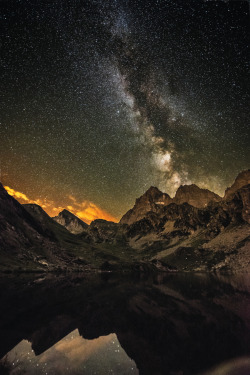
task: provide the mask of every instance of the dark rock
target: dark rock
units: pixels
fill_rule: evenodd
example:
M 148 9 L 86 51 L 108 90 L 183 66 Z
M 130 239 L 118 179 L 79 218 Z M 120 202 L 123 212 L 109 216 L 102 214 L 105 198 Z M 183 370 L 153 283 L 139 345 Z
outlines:
M 145 217 L 140 220 L 133 223 L 127 227 L 127 231 L 126 232 L 127 236 L 132 238 L 138 235 L 144 235 L 148 234 L 152 232 L 158 232 L 163 229 L 163 222 L 160 216 L 153 212 L 148 212 Z
M 93 242 L 98 243 L 107 242 L 111 243 L 115 241 L 121 241 L 121 243 L 124 239 L 126 225 L 124 225 L 101 219 L 97 219 L 97 220 L 92 221 L 87 230 L 88 236 Z

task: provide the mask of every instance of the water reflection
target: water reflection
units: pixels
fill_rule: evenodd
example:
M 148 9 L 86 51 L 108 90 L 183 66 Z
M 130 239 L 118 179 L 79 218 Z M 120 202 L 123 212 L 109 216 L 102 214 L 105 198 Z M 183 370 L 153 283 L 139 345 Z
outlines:
M 126 353 L 121 347 L 116 335 L 111 334 L 107 336 L 102 336 L 96 339 L 90 340 L 83 339 L 79 334 L 78 330 L 75 330 L 43 353 L 37 356 L 32 349 L 30 341 L 23 340 L 4 357 L 3 362 L 11 364 L 9 374 L 28 374 L 32 375 L 45 374 L 99 374 L 121 374 L 125 375 L 130 374 L 137 374 L 139 373 L 136 367 L 135 362 L 128 357 Z
M 120 276 L 109 274 L 92 276 L 56 277 L 51 276 L 34 280 L 27 278 L 0 280 L 1 300 L 0 321 L 0 335 L 5 338 L 0 343 L 0 358 L 4 357 L 5 367 L 11 366 L 14 360 L 15 372 L 5 372 L 13 374 L 32 374 L 28 361 L 33 364 L 32 371 L 38 370 L 34 374 L 64 374 L 66 368 L 69 374 L 106 374 L 110 373 L 121 374 L 139 373 L 149 375 L 186 375 L 220 373 L 221 369 L 210 370 L 223 365 L 230 374 L 231 359 L 238 359 L 237 375 L 245 374 L 244 370 L 238 370 L 250 353 L 250 288 L 249 277 L 245 275 L 236 276 L 194 275 L 189 274 L 129 275 Z M 29 341 L 32 345 L 32 359 L 20 353 L 27 353 Z M 17 353 L 16 360 L 22 358 L 23 368 L 17 366 L 12 353 Z M 244 367 L 248 366 L 248 375 L 250 371 L 249 362 L 244 362 Z M 39 366 L 46 363 L 46 368 Z

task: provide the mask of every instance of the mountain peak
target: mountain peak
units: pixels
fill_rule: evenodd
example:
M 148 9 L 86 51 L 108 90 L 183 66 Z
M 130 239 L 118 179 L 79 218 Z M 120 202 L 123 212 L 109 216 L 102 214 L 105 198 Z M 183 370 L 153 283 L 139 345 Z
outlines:
M 224 199 L 230 199 L 235 192 L 242 187 L 247 185 L 250 184 L 250 169 L 246 170 L 245 170 L 239 173 L 231 187 L 228 187 L 225 192 Z
M 66 209 L 64 209 L 57 215 L 60 216 L 58 215 L 65 217 L 69 216 L 72 217 L 77 217 L 75 215 Z
M 162 195 L 162 193 L 158 188 L 154 186 L 150 186 L 144 194 L 161 193 Z
M 160 191 L 157 187 L 151 186 L 143 195 L 136 199 L 134 207 L 130 210 L 121 218 L 120 223 L 125 224 L 131 224 L 145 217 L 146 213 L 150 212 L 150 211 L 154 212 L 158 212 L 161 208 L 163 206 L 170 204 L 172 201 L 171 197 L 167 194 Z
M 186 202 L 195 207 L 201 208 L 206 207 L 209 203 L 211 201 L 220 201 L 221 197 L 218 195 L 212 192 L 207 189 L 200 188 L 200 187 L 194 184 L 190 184 L 192 185 L 182 185 L 177 189 L 176 194 L 173 200 L 174 203 L 179 204 Z
M 88 228 L 88 224 L 87 224 L 72 213 L 69 211 L 65 209 L 59 213 L 58 216 L 52 218 L 55 221 L 66 228 L 69 231 L 74 234 L 82 233 L 83 232 Z
M 31 214 L 33 214 L 33 213 L 43 221 L 46 218 L 50 218 L 50 216 L 44 211 L 42 207 L 37 204 L 33 203 L 27 203 L 29 204 L 25 204 L 21 205 Z
M 196 190 L 196 191 L 201 190 L 206 190 L 208 189 L 203 189 L 199 188 L 196 184 L 191 184 L 189 185 L 180 185 L 178 189 L 177 188 L 177 192 L 179 190 L 189 191 Z
M 153 186 L 151 186 L 142 196 L 137 199 L 136 200 L 136 204 L 141 203 L 152 202 L 156 202 L 154 201 L 160 199 L 165 196 L 166 196 L 170 197 L 166 194 L 165 194 L 158 189 L 157 187 Z

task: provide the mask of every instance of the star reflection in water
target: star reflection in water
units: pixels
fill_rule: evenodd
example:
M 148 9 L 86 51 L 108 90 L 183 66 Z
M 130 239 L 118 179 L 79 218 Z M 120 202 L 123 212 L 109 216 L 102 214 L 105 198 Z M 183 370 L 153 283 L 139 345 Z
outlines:
M 129 358 L 121 346 L 117 338 L 116 334 L 111 334 L 91 340 L 84 339 L 79 334 L 78 330 L 76 329 L 40 355 L 36 356 L 30 342 L 23 340 L 6 355 L 3 359 L 9 369 L 9 374 L 26 374 L 35 375 L 42 374 L 46 375 L 51 374 L 105 374 L 139 374 L 138 370 L 134 361 Z
M 67 373 L 71 375 L 110 374 L 171 375 L 225 374 L 250 375 L 250 280 L 247 275 L 181 274 L 156 274 L 150 275 L 136 273 L 126 275 L 107 274 L 80 276 L 75 275 L 54 277 L 50 275 L 43 278 L 32 279 L 26 276 L 22 278 L 0 278 L 0 337 L 5 339 L 0 340 L 0 374 L 21 375 L 63 375 Z

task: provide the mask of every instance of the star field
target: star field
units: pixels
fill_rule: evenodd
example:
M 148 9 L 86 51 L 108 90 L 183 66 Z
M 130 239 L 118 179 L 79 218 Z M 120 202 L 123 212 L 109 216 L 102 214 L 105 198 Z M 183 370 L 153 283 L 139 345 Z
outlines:
M 79 207 L 87 202 L 114 218 L 119 218 L 151 184 L 172 195 L 180 184 L 195 183 L 221 194 L 241 170 L 249 168 L 249 111 L 249 5 L 247 1 L 191 1 L 163 0 L 141 1 L 118 0 L 106 1 L 96 0 L 52 1 L 17 0 L 12 2 L 2 1 L 1 6 L 2 35 L 1 42 L 1 83 L 2 103 L 0 137 L 1 180 L 6 185 L 26 195 L 27 199 L 42 202 L 47 212 L 56 214 L 60 208 L 71 205 L 73 198 Z

